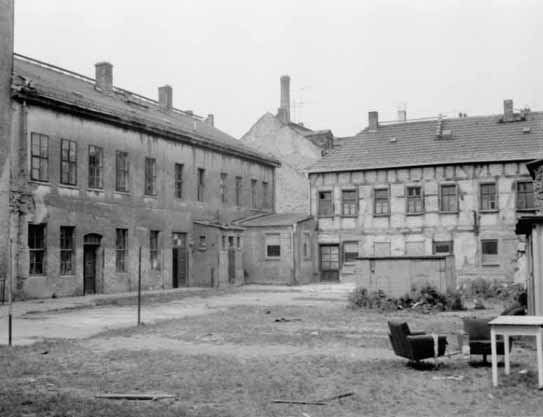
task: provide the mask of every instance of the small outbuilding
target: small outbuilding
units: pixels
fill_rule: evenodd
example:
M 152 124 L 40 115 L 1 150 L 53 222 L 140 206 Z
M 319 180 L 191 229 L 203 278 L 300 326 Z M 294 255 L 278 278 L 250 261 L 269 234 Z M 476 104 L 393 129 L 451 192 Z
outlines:
M 284 213 L 261 215 L 240 220 L 236 223 L 245 229 L 243 259 L 245 278 L 246 283 L 295 285 L 309 283 L 319 280 L 317 261 L 316 230 L 316 222 L 313 217 L 303 213 Z

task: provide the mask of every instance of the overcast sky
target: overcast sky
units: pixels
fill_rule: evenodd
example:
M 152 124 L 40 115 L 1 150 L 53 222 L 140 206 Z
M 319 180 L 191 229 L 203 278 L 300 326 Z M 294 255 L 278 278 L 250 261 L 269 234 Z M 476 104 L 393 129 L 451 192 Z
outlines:
M 291 99 L 298 104 L 292 111 L 294 118 L 314 129 L 331 129 L 337 137 L 352 135 L 367 125 L 367 111 L 378 110 L 381 121 L 395 119 L 399 107 L 406 107 L 408 118 L 434 116 L 439 113 L 475 115 L 501 113 L 503 99 L 512 98 L 516 108 L 527 106 L 543 111 L 543 0 L 404 1 L 230 0 L 101 0 L 85 1 L 63 0 L 15 0 L 15 51 L 93 77 L 95 62 L 107 60 L 114 64 L 114 85 L 156 98 L 158 85 L 169 84 L 174 88 L 174 106 L 203 115 L 215 113 L 216 126 L 236 137 L 242 136 L 265 111 L 276 112 L 279 103 L 279 78 L 283 73 L 291 75 Z

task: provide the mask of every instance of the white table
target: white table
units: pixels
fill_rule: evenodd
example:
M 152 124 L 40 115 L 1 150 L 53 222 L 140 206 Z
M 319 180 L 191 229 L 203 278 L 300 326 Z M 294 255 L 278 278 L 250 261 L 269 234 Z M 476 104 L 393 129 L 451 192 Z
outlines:
M 498 373 L 497 358 L 496 335 L 502 335 L 504 343 L 504 351 L 505 373 L 507 376 L 510 372 L 510 364 L 509 337 L 519 335 L 535 336 L 536 340 L 537 361 L 538 369 L 538 388 L 543 390 L 543 316 L 500 316 L 489 322 L 491 330 L 492 377 L 493 386 L 498 386 Z

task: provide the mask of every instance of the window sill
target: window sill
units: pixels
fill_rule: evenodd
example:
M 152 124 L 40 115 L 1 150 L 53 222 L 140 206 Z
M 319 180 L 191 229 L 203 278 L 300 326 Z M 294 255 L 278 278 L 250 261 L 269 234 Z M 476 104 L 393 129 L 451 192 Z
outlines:
M 75 190 L 79 190 L 80 188 L 79 186 L 75 185 L 59 183 L 58 187 L 63 188 Z
M 411 213 L 406 213 L 406 216 L 421 216 L 425 215 L 425 212 L 415 212 Z
M 480 213 L 483 214 L 494 214 L 499 212 L 499 209 L 490 209 L 488 210 L 480 210 Z
M 533 213 L 537 211 L 537 208 L 526 208 L 524 209 L 516 209 L 516 212 L 523 213 Z
M 47 180 L 43 180 L 29 179 L 28 181 L 29 183 L 33 183 L 39 185 L 45 185 L 52 186 L 53 184 Z
M 351 218 L 355 219 L 358 218 L 358 215 L 342 215 L 339 217 L 344 218 Z
M 130 193 L 131 192 L 127 191 L 114 190 L 115 195 L 116 194 L 123 195 L 130 195 Z
M 103 188 L 99 188 L 89 187 L 88 186 L 87 191 L 95 192 L 99 192 L 104 193 L 104 189 Z
M 373 217 L 383 218 L 388 217 L 386 218 L 390 217 L 390 214 L 375 214 L 374 212 Z
M 458 211 L 439 211 L 439 214 L 450 215 L 456 215 L 460 212 Z
M 484 267 L 499 267 L 502 266 L 498 263 L 482 263 L 481 265 Z
M 266 257 L 265 260 L 268 261 L 277 261 L 281 260 L 281 257 Z
M 333 219 L 334 217 L 334 215 L 318 215 L 319 220 L 320 219 L 322 218 L 326 218 Z

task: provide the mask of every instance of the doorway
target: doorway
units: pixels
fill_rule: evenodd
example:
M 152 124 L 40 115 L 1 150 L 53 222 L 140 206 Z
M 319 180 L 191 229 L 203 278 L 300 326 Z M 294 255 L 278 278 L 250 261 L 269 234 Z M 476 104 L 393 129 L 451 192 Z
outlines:
M 320 245 L 320 261 L 321 281 L 339 281 L 339 245 Z
M 84 236 L 84 241 L 83 275 L 84 280 L 83 287 L 83 291 L 84 295 L 93 294 L 97 293 L 98 262 L 98 257 L 101 240 L 101 235 L 95 234 L 89 234 Z
M 181 233 L 173 232 L 172 237 L 172 287 L 175 288 L 186 286 L 187 268 L 187 260 L 186 233 Z

